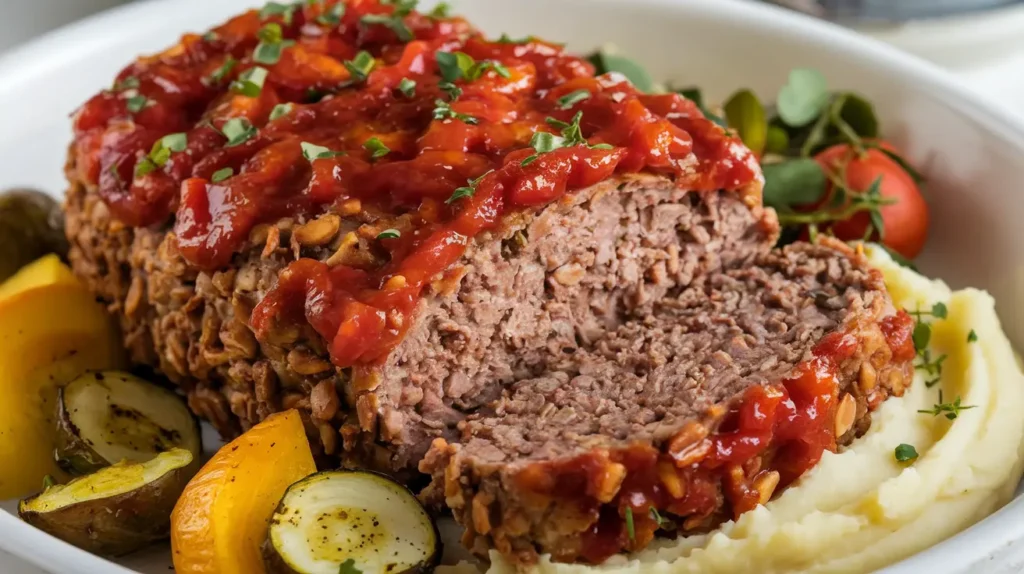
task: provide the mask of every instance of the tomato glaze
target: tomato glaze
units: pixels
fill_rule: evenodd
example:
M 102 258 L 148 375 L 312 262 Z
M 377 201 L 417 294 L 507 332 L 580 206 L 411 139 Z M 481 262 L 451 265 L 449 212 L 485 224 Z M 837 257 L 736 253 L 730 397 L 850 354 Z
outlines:
M 662 451 L 646 443 L 609 451 L 594 451 L 566 460 L 535 463 L 515 475 L 521 486 L 540 495 L 576 501 L 580 508 L 596 513 L 598 520 L 580 539 L 579 556 L 591 563 L 600 563 L 616 553 L 640 550 L 649 544 L 659 529 L 690 531 L 708 528 L 752 509 L 762 502 L 762 494 L 757 487 L 757 479 L 778 472 L 778 480 L 767 493 L 778 492 L 816 465 L 825 450 L 836 451 L 835 418 L 838 391 L 837 368 L 857 351 L 858 341 L 852 334 L 839 332 L 828 335 L 814 347 L 812 358 L 796 367 L 794 374 L 779 383 L 750 387 L 721 418 L 717 429 L 678 452 L 672 452 L 671 440 Z M 883 329 L 894 359 L 910 345 L 913 320 L 903 311 L 882 322 L 890 327 Z M 606 482 L 611 464 L 621 464 L 627 472 L 614 499 L 604 505 L 598 498 Z M 631 516 L 632 532 L 628 528 L 627 514 Z
M 564 52 L 560 45 L 534 39 L 488 41 L 463 20 L 406 12 L 401 2 L 350 0 L 343 6 L 330 0 L 295 5 L 287 14 L 248 11 L 204 35 L 189 34 L 166 52 L 137 60 L 120 73 L 114 86 L 89 100 L 75 116 L 75 165 L 81 179 L 94 185 L 114 216 L 130 226 L 172 226 L 178 250 L 189 264 L 204 271 L 226 267 L 247 245 L 254 226 L 286 217 L 315 217 L 355 198 L 367 213 L 408 215 L 400 237 L 378 240 L 386 261 L 370 268 L 326 264 L 303 258 L 291 264 L 254 312 L 251 323 L 260 338 L 278 321 L 308 321 L 329 342 L 333 362 L 339 366 L 374 365 L 401 340 L 425 284 L 444 275 L 479 232 L 498 227 L 508 213 L 538 207 L 615 174 L 643 171 L 665 174 L 689 191 L 756 190 L 761 177 L 756 158 L 735 138 L 704 117 L 696 103 L 675 94 L 642 94 L 620 75 L 595 76 L 592 64 Z M 547 151 L 525 165 L 534 133 L 562 131 L 548 119 L 570 123 L 580 113 L 578 144 Z M 465 53 L 480 69 L 445 86 L 437 54 Z M 183 150 L 173 150 L 151 170 L 139 169 L 159 141 L 173 132 L 188 135 Z M 253 61 L 267 37 L 267 24 L 280 25 L 279 58 L 274 64 Z M 258 93 L 236 88 L 249 78 L 257 66 L 267 72 Z M 236 134 L 240 117 L 252 126 L 240 141 L 228 137 Z M 326 148 L 327 153 L 304 156 L 304 143 Z M 371 137 L 389 151 L 374 157 Z

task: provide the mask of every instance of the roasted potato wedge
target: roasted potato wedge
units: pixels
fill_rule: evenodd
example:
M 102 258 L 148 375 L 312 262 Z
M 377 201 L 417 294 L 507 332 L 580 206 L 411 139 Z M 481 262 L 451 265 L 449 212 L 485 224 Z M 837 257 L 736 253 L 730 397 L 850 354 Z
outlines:
M 118 371 L 86 372 L 59 391 L 58 402 L 57 459 L 61 468 L 73 474 L 87 474 L 120 461 L 145 462 L 160 453 L 178 447 L 189 450 L 197 462 L 201 453 L 201 442 L 198 422 L 179 395 L 133 375 Z
M 264 552 L 267 571 L 273 574 L 334 574 L 341 572 L 415 573 L 432 571 L 441 557 L 440 537 L 435 523 L 414 495 L 404 486 L 376 472 L 337 470 L 317 473 L 295 483 L 287 490 L 271 520 Z
M 120 556 L 137 550 L 153 542 L 168 538 L 171 512 L 189 479 L 193 461 L 193 454 L 185 449 L 172 449 L 145 463 L 119 463 L 63 485 L 53 485 L 41 493 L 19 502 L 19 516 L 28 523 L 52 535 L 87 551 L 106 556 Z

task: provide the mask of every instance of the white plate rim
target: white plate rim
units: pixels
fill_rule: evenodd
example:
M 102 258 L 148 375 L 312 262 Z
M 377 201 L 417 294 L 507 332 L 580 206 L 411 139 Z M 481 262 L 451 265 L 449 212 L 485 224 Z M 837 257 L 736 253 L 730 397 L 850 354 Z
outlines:
M 953 74 L 914 56 L 903 53 L 879 41 L 826 22 L 771 6 L 742 0 L 589 0 L 590 4 L 628 4 L 633 7 L 703 13 L 716 18 L 740 20 L 798 35 L 814 43 L 827 43 L 832 48 L 864 60 L 890 73 L 908 75 L 920 81 L 923 89 L 935 94 L 953 109 L 974 121 L 1001 140 L 1015 142 L 1018 148 L 1024 149 L 1024 120 L 1003 105 L 964 86 Z M 143 0 L 136 3 L 120 6 L 55 30 L 0 56 L 0 94 L 11 93 L 31 78 L 60 69 L 70 57 L 72 46 L 77 54 L 101 51 L 119 39 L 103 31 L 123 29 L 131 21 L 134 35 L 144 34 L 147 29 L 160 29 L 160 14 L 191 10 L 209 10 L 209 0 Z M 943 572 L 970 566 L 976 567 L 1013 543 L 1024 538 L 1024 498 L 1017 498 L 989 517 L 964 531 L 932 547 L 883 570 L 887 574 L 915 574 L 928 571 Z M 79 549 L 28 525 L 8 512 L 0 511 L 0 548 L 36 565 L 60 568 L 59 572 L 105 572 L 113 574 L 129 574 L 133 571 Z M 32 548 L 50 547 L 54 551 L 45 557 L 37 556 Z M 423 5 L 433 5 L 435 0 L 423 0 Z

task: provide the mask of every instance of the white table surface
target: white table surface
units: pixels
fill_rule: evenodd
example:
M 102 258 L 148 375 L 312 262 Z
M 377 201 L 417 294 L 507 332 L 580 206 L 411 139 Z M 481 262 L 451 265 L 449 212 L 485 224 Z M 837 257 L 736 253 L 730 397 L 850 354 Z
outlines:
M 965 83 L 989 98 L 994 104 L 1008 107 L 1024 118 L 1024 52 L 1016 56 L 1005 57 L 981 66 L 973 66 L 967 69 L 954 69 L 956 73 L 964 79 Z M 49 573 L 27 564 L 0 549 L 0 574 L 61 574 L 59 573 Z

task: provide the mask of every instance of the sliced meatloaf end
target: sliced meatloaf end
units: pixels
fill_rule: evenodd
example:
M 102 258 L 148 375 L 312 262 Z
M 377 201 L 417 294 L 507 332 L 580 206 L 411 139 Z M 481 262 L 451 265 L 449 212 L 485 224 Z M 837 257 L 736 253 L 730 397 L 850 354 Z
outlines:
M 682 533 L 704 530 L 764 502 L 816 463 L 824 449 L 833 450 L 867 430 L 871 410 L 889 395 L 902 395 L 912 371 L 911 319 L 893 308 L 879 273 L 843 245 L 822 246 L 799 245 L 761 255 L 746 265 L 704 275 L 684 289 L 672 291 L 653 305 L 651 314 L 618 325 L 586 349 L 574 348 L 548 363 L 549 371 L 521 378 L 460 423 L 456 440 L 437 439 L 420 468 L 434 477 L 426 496 L 442 497 L 466 530 L 466 545 L 481 554 L 492 548 L 520 562 L 529 563 L 541 553 L 551 553 L 556 560 L 598 562 L 615 553 L 644 548 L 660 529 Z
M 325 454 L 345 453 L 350 462 L 387 471 L 413 471 L 434 438 L 455 439 L 458 424 L 468 413 L 500 396 L 504 385 L 548 372 L 577 350 L 586 350 L 631 318 L 649 314 L 657 301 L 713 270 L 744 264 L 772 246 L 779 228 L 773 212 L 748 203 L 750 195 L 734 191 L 688 193 L 663 176 L 641 175 L 618 177 L 568 195 L 534 213 L 517 213 L 499 230 L 481 235 L 444 279 L 433 283 L 417 309 L 414 326 L 380 370 L 380 380 L 370 386 L 331 364 L 325 341 L 307 324 L 280 323 L 259 341 L 248 323 L 253 309 L 277 283 L 279 273 L 298 257 L 333 262 L 352 231 L 360 239 L 354 256 L 371 250 L 382 223 L 368 211 L 349 215 L 343 206 L 313 222 L 340 215 L 329 239 L 303 246 L 296 231 L 310 222 L 288 219 L 257 228 L 229 268 L 209 274 L 185 264 L 167 228 L 129 228 L 113 219 L 94 191 L 75 179 L 76 170 L 70 165 L 67 216 L 73 268 L 120 318 L 133 361 L 156 368 L 187 391 L 190 406 L 228 437 L 281 409 L 299 408 L 314 444 Z

